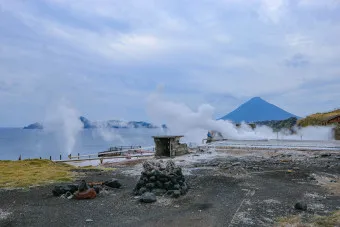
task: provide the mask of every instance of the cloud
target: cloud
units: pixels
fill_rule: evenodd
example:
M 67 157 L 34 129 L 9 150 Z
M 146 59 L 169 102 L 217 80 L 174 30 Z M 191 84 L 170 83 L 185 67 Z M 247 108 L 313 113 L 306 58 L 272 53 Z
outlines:
M 261 2 L 261 6 L 258 11 L 259 13 L 260 18 L 266 21 L 268 21 L 274 23 L 278 23 L 283 16 L 285 16 L 285 4 L 284 6 L 285 1 L 283 0 L 262 0 Z
M 200 1 L 124 1 L 98 0 L 95 5 L 91 0 L 77 1 L 57 0 L 23 1 L 18 0 L 8 1 L 0 0 L 0 95 L 0 107 L 4 110 L 0 114 L 0 125 L 21 125 L 39 120 L 43 115 L 39 113 L 50 101 L 65 97 L 83 114 L 93 119 L 108 119 L 147 120 L 144 98 L 160 84 L 164 84 L 164 93 L 172 100 L 186 102 L 190 108 L 194 109 L 207 101 L 215 106 L 217 116 L 221 116 L 252 96 L 260 96 L 285 107 L 292 103 L 290 111 L 302 116 L 317 109 L 321 111 L 337 104 L 336 100 L 328 101 L 337 90 L 339 74 L 340 42 L 339 5 L 334 1 L 254 0 L 250 1 L 220 0 L 212 2 Z M 315 89 L 319 91 L 318 102 L 312 105 L 302 98 L 314 96 Z M 315 81 L 331 83 L 326 85 L 327 89 L 320 89 Z M 292 94 L 304 95 L 296 100 Z
M 304 67 L 308 65 L 309 63 L 309 61 L 306 56 L 305 56 L 301 54 L 296 54 L 294 55 L 290 58 L 285 60 L 285 62 L 286 66 L 295 68 L 300 67 Z

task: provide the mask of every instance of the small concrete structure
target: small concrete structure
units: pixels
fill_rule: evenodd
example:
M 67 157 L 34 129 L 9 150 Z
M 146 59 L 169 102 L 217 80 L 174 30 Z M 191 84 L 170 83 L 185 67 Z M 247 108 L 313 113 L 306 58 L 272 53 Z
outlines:
M 180 138 L 184 137 L 181 135 L 177 135 L 179 136 L 153 136 L 155 144 L 155 156 L 166 156 L 171 157 L 176 156 L 183 155 L 188 153 L 188 148 L 187 144 L 181 144 L 180 142 Z

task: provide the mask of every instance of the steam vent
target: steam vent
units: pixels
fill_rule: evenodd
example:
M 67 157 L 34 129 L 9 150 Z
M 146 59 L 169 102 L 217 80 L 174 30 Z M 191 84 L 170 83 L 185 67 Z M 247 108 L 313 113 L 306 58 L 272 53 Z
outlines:
M 183 155 L 188 153 L 188 149 L 187 144 L 181 144 L 180 142 L 180 138 L 184 137 L 180 135 L 177 136 L 153 136 L 155 144 L 155 156 L 162 156 L 171 157 L 176 156 Z

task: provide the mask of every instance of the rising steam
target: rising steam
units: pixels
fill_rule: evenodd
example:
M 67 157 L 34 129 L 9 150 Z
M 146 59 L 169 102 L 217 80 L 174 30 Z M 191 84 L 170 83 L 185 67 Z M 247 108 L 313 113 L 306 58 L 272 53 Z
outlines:
M 107 128 L 101 127 L 103 128 L 98 128 L 92 131 L 92 136 L 97 137 L 99 137 L 103 139 L 104 141 L 109 142 L 119 142 L 124 143 L 124 139 L 123 138 L 117 131 L 117 130 L 111 128 Z
M 192 110 L 186 105 L 182 103 L 176 103 L 162 99 L 161 94 L 156 93 L 149 96 L 147 102 L 147 111 L 154 122 L 159 124 L 166 123 L 170 130 L 171 134 L 180 134 L 185 135 L 187 141 L 198 143 L 201 143 L 202 139 L 205 138 L 208 130 L 215 130 L 221 132 L 224 138 L 240 140 L 278 139 L 291 139 L 298 140 L 302 139 L 307 140 L 327 140 L 332 139 L 332 127 L 307 127 L 300 130 L 296 129 L 298 134 L 292 135 L 288 135 L 284 132 L 274 133 L 272 129 L 266 126 L 257 126 L 254 131 L 248 124 L 243 124 L 239 127 L 236 127 L 232 122 L 221 120 L 214 120 L 213 118 L 214 108 L 208 104 L 201 105 L 196 112 Z
M 61 100 L 57 105 L 53 105 L 47 112 L 44 124 L 44 128 L 47 132 L 51 132 L 55 135 L 59 145 L 61 153 L 71 154 L 74 148 L 78 134 L 82 129 L 83 125 L 79 119 L 79 115 L 76 109 L 71 106 L 66 100 Z

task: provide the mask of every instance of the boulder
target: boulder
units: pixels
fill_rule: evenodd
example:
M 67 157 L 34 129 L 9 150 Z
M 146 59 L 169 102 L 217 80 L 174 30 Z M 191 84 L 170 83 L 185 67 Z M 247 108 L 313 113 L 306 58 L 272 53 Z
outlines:
M 165 189 L 170 190 L 172 187 L 172 182 L 169 181 L 169 182 L 164 183 L 164 185 Z
M 174 192 L 174 190 L 168 190 L 167 193 L 168 196 L 172 196 Z
M 148 192 L 146 192 L 141 196 L 140 201 L 144 203 L 152 203 L 157 201 L 157 199 L 155 194 Z
M 156 176 L 151 176 L 150 179 L 150 181 L 154 181 L 152 182 L 156 181 Z
M 141 195 L 148 191 L 147 188 L 143 187 L 139 189 L 138 194 Z
M 90 187 L 88 185 L 85 181 L 86 180 L 82 180 L 78 187 L 78 191 L 81 192 L 87 191 Z
M 139 180 L 137 184 L 137 188 L 140 188 L 144 186 L 145 185 L 145 181 L 141 179 L 142 180 Z
M 70 192 L 72 194 L 78 190 L 78 186 L 76 185 L 63 185 L 59 186 L 55 186 L 55 187 L 52 191 L 53 195 L 56 196 L 60 196 L 66 194 L 68 192 Z
M 164 186 L 162 182 L 158 181 L 155 183 L 157 188 L 163 188 Z
M 299 202 L 295 204 L 295 209 L 305 211 L 307 210 L 307 204 L 303 202 Z
M 155 188 L 155 183 L 147 183 L 146 186 L 147 189 L 151 189 Z
M 179 198 L 181 196 L 181 192 L 178 190 L 174 190 L 172 196 L 174 198 Z
M 99 192 L 102 191 L 102 187 L 98 186 L 94 186 L 93 188 L 96 192 L 97 194 L 101 193 Z
M 113 180 L 104 182 L 104 185 L 109 187 L 112 188 L 121 188 L 122 185 L 121 184 L 117 179 L 111 179 Z
M 93 199 L 96 198 L 96 194 L 97 196 L 95 189 L 91 188 L 87 190 L 82 192 L 78 192 L 74 194 L 74 197 L 79 200 L 89 199 Z

